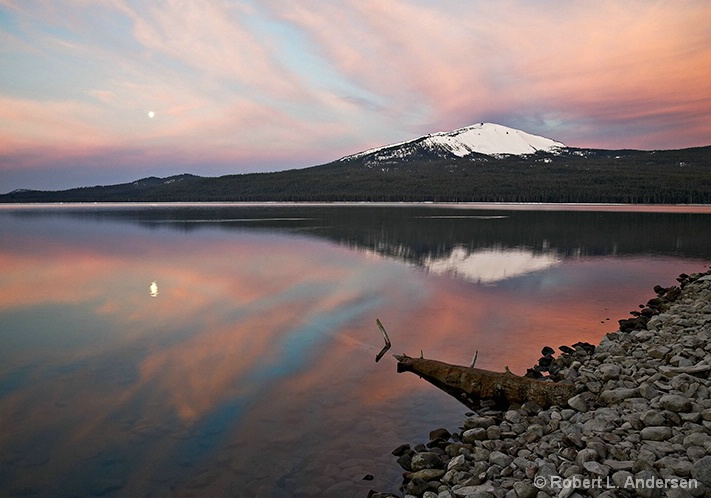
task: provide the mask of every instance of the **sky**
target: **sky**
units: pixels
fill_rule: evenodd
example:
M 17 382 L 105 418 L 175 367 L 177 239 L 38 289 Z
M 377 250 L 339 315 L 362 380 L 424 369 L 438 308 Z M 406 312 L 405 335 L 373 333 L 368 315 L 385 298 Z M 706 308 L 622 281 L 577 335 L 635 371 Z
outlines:
M 483 122 L 493 122 L 558 140 L 573 147 L 663 149 L 711 145 L 711 2 L 704 0 L 653 1 L 485 0 L 298 0 L 0 0 L 0 194 L 19 188 L 54 189 L 127 182 L 146 177 L 190 173 L 207 176 L 301 168 L 321 164 L 370 148 Z

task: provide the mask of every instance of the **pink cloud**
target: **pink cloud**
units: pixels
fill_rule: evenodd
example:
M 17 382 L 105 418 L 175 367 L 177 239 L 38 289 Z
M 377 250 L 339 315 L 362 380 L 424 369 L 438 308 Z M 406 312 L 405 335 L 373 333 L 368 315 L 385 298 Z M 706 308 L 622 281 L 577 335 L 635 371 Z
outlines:
M 554 114 L 564 122 L 574 123 L 584 120 L 601 123 L 609 120 L 643 124 L 648 115 L 661 116 L 670 110 L 702 103 L 706 114 L 711 110 L 711 100 L 706 96 L 711 60 L 711 45 L 704 20 L 710 18 L 709 6 L 700 4 L 624 4 L 605 2 L 592 9 L 580 4 L 541 9 L 540 5 L 515 3 L 479 5 L 474 9 L 438 4 L 437 9 L 420 5 L 365 2 L 349 2 L 323 7 L 304 2 L 281 11 L 285 18 L 303 28 L 322 51 L 342 72 L 373 91 L 388 95 L 394 108 L 421 102 L 423 131 L 430 131 L 434 122 L 446 129 L 495 115 Z M 614 108 L 623 104 L 629 108 L 616 115 Z M 612 116 L 599 111 L 612 110 Z
M 92 126 L 88 123 L 95 119 L 94 110 L 91 106 L 79 102 L 65 101 L 43 101 L 24 99 L 14 99 L 0 96 L 0 128 L 4 137 L 0 145 L 0 155 L 33 147 L 38 143 L 44 146 L 66 146 L 74 148 L 103 146 L 110 140 L 109 136 L 101 130 Z
M 274 53 L 264 41 L 244 26 L 244 21 L 251 15 L 250 8 L 239 4 L 228 4 L 224 2 L 214 2 L 199 5 L 188 2 L 167 1 L 160 5 L 152 5 L 144 12 L 134 13 L 134 35 L 139 42 L 159 56 L 167 56 L 183 62 L 201 73 L 203 79 L 209 87 L 211 78 L 227 78 L 247 90 L 257 89 L 284 98 L 298 98 L 300 90 L 291 73 L 285 70 L 276 59 Z
M 711 14 L 711 6 L 693 2 L 666 4 L 604 1 L 593 6 L 550 1 L 544 6 L 522 2 L 466 3 L 447 1 L 438 3 L 354 1 L 324 3 L 311 0 L 286 4 L 269 0 L 252 5 L 215 2 L 199 6 L 172 0 L 143 5 L 113 0 L 87 6 L 82 2 L 66 0 L 53 4 L 6 1 L 5 6 L 21 20 L 19 33 L 1 33 L 11 61 L 28 60 L 33 68 L 51 61 L 64 76 L 50 87 L 28 78 L 38 88 L 15 93 L 0 88 L 1 169 L 58 168 L 67 162 L 85 165 L 87 171 L 120 167 L 153 168 L 158 164 L 174 164 L 178 171 L 200 164 L 227 174 L 255 164 L 278 170 L 322 163 L 359 150 L 482 121 L 494 121 L 548 136 L 575 146 L 669 148 L 708 144 L 711 101 L 707 90 L 711 65 L 711 37 L 704 22 Z M 154 120 L 145 118 L 150 109 L 157 114 Z

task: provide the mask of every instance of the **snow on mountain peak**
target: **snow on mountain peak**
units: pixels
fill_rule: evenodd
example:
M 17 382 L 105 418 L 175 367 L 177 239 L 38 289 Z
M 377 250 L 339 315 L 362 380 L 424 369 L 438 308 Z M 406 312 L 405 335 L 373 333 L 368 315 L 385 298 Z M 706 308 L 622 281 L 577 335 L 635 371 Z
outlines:
M 534 153 L 538 151 L 551 151 L 561 147 L 566 147 L 563 143 L 550 139 L 505 126 L 491 123 L 479 123 L 474 125 L 462 128 L 449 132 L 439 132 L 428 136 L 426 140 L 430 140 L 434 143 L 447 143 L 453 146 L 452 152 L 456 154 L 459 150 L 462 156 L 472 152 L 476 152 L 490 155 L 501 154 L 509 154 L 518 155 Z
M 447 132 L 438 132 L 407 141 L 371 149 L 342 158 L 341 161 L 371 156 L 375 160 L 383 161 L 401 159 L 425 153 L 443 157 L 451 156 L 462 157 L 475 153 L 489 155 L 521 155 L 530 154 L 540 151 L 554 152 L 558 149 L 565 147 L 563 143 L 547 138 L 527 133 L 523 131 L 492 123 L 478 123 L 473 125 Z

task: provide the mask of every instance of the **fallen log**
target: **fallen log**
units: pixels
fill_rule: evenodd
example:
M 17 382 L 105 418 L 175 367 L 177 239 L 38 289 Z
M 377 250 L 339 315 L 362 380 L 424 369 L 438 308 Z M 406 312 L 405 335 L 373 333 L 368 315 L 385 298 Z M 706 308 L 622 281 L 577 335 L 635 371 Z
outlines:
M 549 382 L 518 376 L 508 371 L 502 373 L 445 363 L 440 361 L 422 358 L 413 358 L 406 355 L 394 355 L 398 362 L 397 373 L 412 372 L 451 395 L 471 409 L 476 409 L 480 400 L 493 400 L 500 406 L 507 406 L 511 404 L 522 404 L 528 401 L 534 402 L 544 408 L 554 405 L 566 405 L 567 400 L 576 394 L 575 385 Z

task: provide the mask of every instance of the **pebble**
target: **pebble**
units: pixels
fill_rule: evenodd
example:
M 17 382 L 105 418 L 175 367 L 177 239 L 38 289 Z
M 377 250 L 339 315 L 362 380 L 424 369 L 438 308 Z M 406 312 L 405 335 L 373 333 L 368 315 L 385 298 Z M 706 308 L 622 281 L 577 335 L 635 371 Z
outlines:
M 629 496 L 682 498 L 711 496 L 711 303 L 711 274 L 710 273 L 679 276 L 680 287 L 656 288 L 658 295 L 632 320 L 620 320 L 620 330 L 603 338 L 597 348 L 579 343 L 572 347 L 562 346 L 559 358 L 548 348 L 543 352 L 551 380 L 573 382 L 578 392 L 563 405 L 544 409 L 529 403 L 500 410 L 487 405 L 469 414 L 460 432 L 438 429 L 430 434 L 431 447 L 403 445 L 392 452 L 405 471 L 401 492 L 409 498 L 543 498 L 550 497 L 571 498 Z M 635 486 L 635 482 L 655 483 L 659 479 L 686 485 L 682 488 Z M 595 478 L 620 488 L 611 490 L 590 485 Z M 573 485 L 562 488 L 563 478 Z

